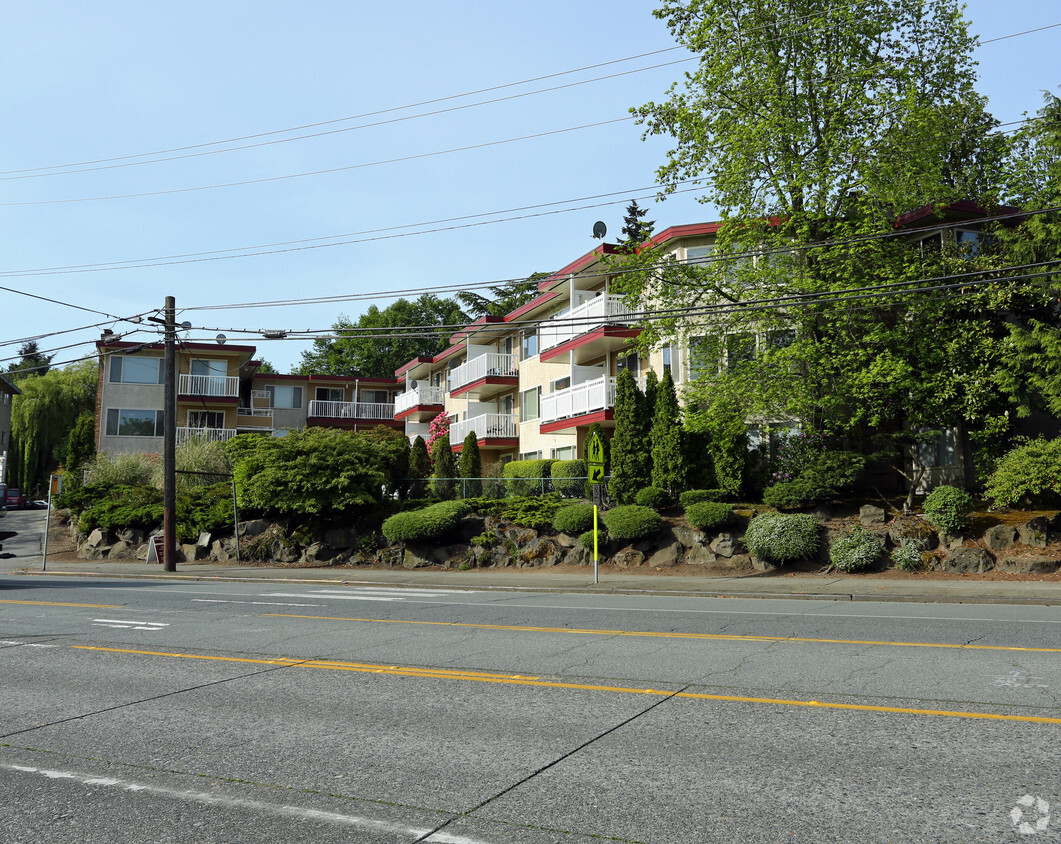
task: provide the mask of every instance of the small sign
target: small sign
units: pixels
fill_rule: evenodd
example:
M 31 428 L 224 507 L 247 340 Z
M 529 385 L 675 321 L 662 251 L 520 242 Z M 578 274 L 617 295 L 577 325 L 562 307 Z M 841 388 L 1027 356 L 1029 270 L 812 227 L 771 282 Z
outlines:
M 51 483 L 51 495 L 58 496 L 62 491 L 62 485 L 63 477 L 62 473 L 52 474 L 50 479 Z
M 602 506 L 603 500 L 603 488 L 599 483 L 595 483 L 592 488 L 593 505 L 598 508 Z
M 587 472 L 590 485 L 598 485 L 604 482 L 604 449 L 603 442 L 598 434 L 595 433 L 588 443 L 587 453 L 588 457 L 587 464 Z
M 147 562 L 163 563 L 163 555 L 165 539 L 164 534 L 160 533 L 150 537 L 147 559 Z

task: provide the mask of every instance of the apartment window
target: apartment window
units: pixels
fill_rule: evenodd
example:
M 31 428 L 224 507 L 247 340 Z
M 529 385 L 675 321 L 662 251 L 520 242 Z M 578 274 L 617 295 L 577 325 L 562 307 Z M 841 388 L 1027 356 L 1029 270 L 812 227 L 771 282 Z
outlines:
M 188 410 L 188 427 L 219 429 L 225 427 L 225 417 L 223 412 L 217 411 L 196 411 Z
M 270 385 L 264 388 L 269 395 L 269 406 L 272 408 L 302 408 L 302 386 Z
M 948 468 L 957 466 L 955 431 L 951 426 L 935 432 L 936 436 L 928 442 L 919 443 L 916 448 L 916 459 L 922 466 L 937 468 Z M 929 429 L 922 429 L 921 433 L 928 433 Z
M 538 335 L 536 329 L 529 329 L 522 332 L 521 353 L 522 359 L 526 359 L 534 356 L 538 354 Z
M 540 410 L 540 405 L 541 387 L 536 387 L 522 392 L 520 403 L 521 417 L 520 421 L 523 422 L 531 421 L 539 418 Z
M 115 355 L 111 357 L 110 381 L 114 383 L 149 384 L 163 384 L 162 358 L 146 357 L 124 356 Z
M 317 401 L 342 402 L 344 399 L 344 390 L 341 388 L 335 388 L 317 387 L 315 391 L 315 397 Z
M 542 452 L 539 450 L 536 451 L 521 453 L 518 456 L 518 460 L 536 460 L 541 459 Z
M 358 401 L 373 404 L 387 404 L 391 400 L 389 392 L 384 390 L 365 390 L 361 389 L 358 394 Z
M 674 381 L 678 381 L 680 377 L 679 356 L 679 350 L 677 346 L 672 344 L 662 347 L 663 369 L 664 373 L 670 372 Z
M 514 395 L 507 395 L 500 398 L 499 403 L 499 412 L 504 415 L 512 415 L 514 411 Z
M 513 353 L 514 342 L 512 336 L 504 338 L 500 345 L 501 353 L 508 355 L 514 354 Z
M 689 377 L 694 380 L 701 377 L 715 375 L 719 369 L 721 348 L 718 335 L 710 334 L 711 335 L 695 336 L 689 338 Z
M 640 366 L 640 359 L 638 353 L 635 352 L 616 359 L 616 376 L 625 370 L 629 370 L 635 377 L 639 374 Z
M 755 336 L 749 333 L 727 334 L 726 341 L 727 365 L 729 370 L 734 370 L 755 359 Z
M 227 362 L 223 360 L 193 359 L 191 362 L 191 374 L 197 376 L 205 376 L 224 377 L 228 375 Z
M 794 344 L 796 339 L 796 331 L 792 329 L 781 330 L 768 332 L 766 336 L 766 341 L 770 348 L 777 350 L 784 349 Z
M 575 459 L 575 446 L 566 446 L 566 447 L 551 448 L 551 457 L 556 460 L 562 460 L 566 461 Z
M 691 247 L 686 249 L 686 264 L 703 264 L 705 259 L 713 252 L 713 246 L 707 245 L 708 246 Z
M 137 410 L 112 408 L 107 411 L 105 434 L 109 436 L 162 437 L 164 432 L 163 417 L 163 410 Z

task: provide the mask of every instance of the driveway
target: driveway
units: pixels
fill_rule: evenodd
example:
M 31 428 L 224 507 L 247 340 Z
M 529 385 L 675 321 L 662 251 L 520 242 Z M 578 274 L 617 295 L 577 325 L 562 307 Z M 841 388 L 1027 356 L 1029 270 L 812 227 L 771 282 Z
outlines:
M 6 515 L 0 519 L 0 544 L 3 548 L 0 552 L 0 569 L 7 571 L 40 562 L 42 557 L 43 534 L 47 510 L 9 510 Z

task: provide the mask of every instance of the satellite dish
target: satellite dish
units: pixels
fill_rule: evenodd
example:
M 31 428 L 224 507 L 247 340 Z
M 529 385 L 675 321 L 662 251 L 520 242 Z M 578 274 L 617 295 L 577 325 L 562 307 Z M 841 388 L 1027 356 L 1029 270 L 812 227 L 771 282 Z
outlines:
M 412 379 L 409 383 L 409 385 L 410 389 L 415 390 L 417 387 L 417 381 Z
M 227 340 L 226 336 L 222 333 L 217 335 L 215 339 L 218 345 L 223 345 Z
M 593 238 L 603 240 L 607 232 L 607 227 L 603 221 L 596 221 L 593 226 Z

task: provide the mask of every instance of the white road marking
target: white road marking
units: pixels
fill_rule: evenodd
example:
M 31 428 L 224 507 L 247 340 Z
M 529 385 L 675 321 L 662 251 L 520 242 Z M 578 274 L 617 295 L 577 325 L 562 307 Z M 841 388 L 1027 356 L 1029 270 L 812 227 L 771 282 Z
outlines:
M 371 587 L 355 589 L 335 589 L 313 590 L 307 593 L 264 593 L 262 597 L 314 598 L 367 601 L 400 602 L 424 602 L 423 599 L 437 599 L 446 597 L 449 593 L 442 591 L 435 591 L 393 588 L 376 588 Z
M 289 805 L 279 805 L 203 792 L 188 791 L 126 781 L 110 777 L 97 776 L 71 771 L 63 771 L 16 765 L 2 765 L 4 769 L 18 773 L 33 774 L 55 780 L 71 780 L 84 785 L 119 789 L 130 792 L 152 794 L 167 798 L 220 807 L 261 812 L 304 820 L 314 820 L 341 825 L 359 827 L 384 833 L 405 836 L 418 839 L 428 834 L 430 830 L 360 816 L 336 813 Z M 442 844 L 487 844 L 481 840 L 444 833 L 437 833 L 424 840 Z
M 241 604 L 258 605 L 281 606 L 310 607 L 319 607 L 324 605 L 318 604 L 307 604 L 301 603 L 279 602 L 250 601 L 215 599 L 190 599 L 194 602 L 202 602 L 224 604 Z
M 157 632 L 170 624 L 166 623 L 126 620 L 102 619 L 93 619 L 93 626 L 103 626 L 118 629 L 127 629 L 153 631 Z
M 36 643 L 25 642 L 14 640 L 0 640 L 0 645 L 7 646 L 18 646 L 40 648 L 54 648 L 59 647 L 55 645 Z

